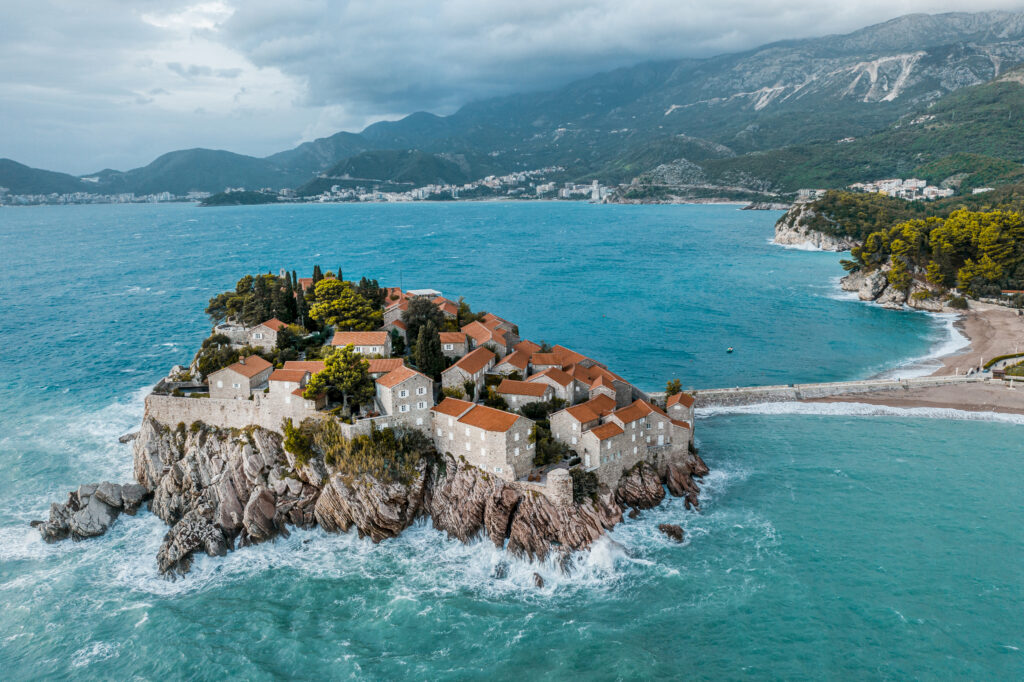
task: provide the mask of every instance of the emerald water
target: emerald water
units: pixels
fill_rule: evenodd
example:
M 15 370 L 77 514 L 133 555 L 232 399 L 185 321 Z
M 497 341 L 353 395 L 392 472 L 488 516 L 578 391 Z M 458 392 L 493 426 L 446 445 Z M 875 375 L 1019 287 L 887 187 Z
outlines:
M 512 560 L 507 578 L 493 579 L 494 565 L 510 559 L 484 541 L 464 546 L 422 524 L 383 544 L 310 530 L 218 559 L 201 558 L 187 577 L 171 583 L 157 576 L 154 557 L 166 528 L 150 514 L 121 518 L 105 538 L 45 545 L 27 524 L 80 482 L 131 479 L 131 450 L 115 439 L 138 424 L 146 387 L 190 353 L 209 328 L 200 310 L 245 271 L 321 267 L 411 288 L 432 287 L 518 322 L 525 337 L 559 342 L 601 359 L 643 388 L 656 389 L 673 376 L 694 387 L 861 378 L 889 370 L 904 374 L 924 370 L 930 357 L 954 346 L 946 318 L 885 310 L 844 299 L 833 283 L 841 272 L 835 255 L 785 250 L 768 244 L 777 213 L 739 211 L 730 206 L 595 206 L 573 202 L 202 208 L 187 205 L 48 207 L 0 210 L 0 248 L 10 256 L 0 276 L 2 358 L 0 430 L 0 662 L 4 678 L 272 678 L 281 676 L 388 679 L 696 677 L 700 678 L 1009 679 L 1024 676 L 1024 522 L 1021 425 L 1013 417 L 844 405 L 774 406 L 709 414 L 697 421 L 698 444 L 713 473 L 703 481 L 702 513 L 689 512 L 675 499 L 616 528 L 568 574 Z M 655 529 L 663 521 L 683 525 L 687 542 L 674 545 Z M 531 584 L 535 569 L 546 579 L 540 591 Z

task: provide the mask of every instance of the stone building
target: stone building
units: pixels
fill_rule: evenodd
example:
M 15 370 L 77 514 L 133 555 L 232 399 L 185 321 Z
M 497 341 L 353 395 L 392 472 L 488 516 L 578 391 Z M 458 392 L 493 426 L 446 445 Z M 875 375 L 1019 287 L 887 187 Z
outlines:
M 507 376 L 516 374 L 521 378 L 527 377 L 529 370 L 529 361 L 530 357 L 526 352 L 515 350 L 497 362 L 492 371 L 495 373 Z
M 276 318 L 272 318 L 247 330 L 246 334 L 248 345 L 266 350 L 272 350 L 276 348 L 278 333 L 288 325 Z
M 550 368 L 539 372 L 535 373 L 527 377 L 526 381 L 531 382 L 543 383 L 552 387 L 555 397 L 570 404 L 575 395 L 574 388 L 574 380 L 567 373 L 560 369 L 556 368 Z
M 555 439 L 565 443 L 578 452 L 580 438 L 584 432 L 600 424 L 603 417 L 611 413 L 616 408 L 615 401 L 605 396 L 599 396 L 592 400 L 569 407 L 552 414 L 549 419 L 552 435 Z
M 253 355 L 240 358 L 238 362 L 210 374 L 207 378 L 211 398 L 223 398 L 248 399 L 255 390 L 262 390 L 265 386 L 273 369 L 273 365 L 259 356 Z
M 327 397 L 325 392 L 312 399 L 306 399 L 303 394 L 310 378 L 311 374 L 307 369 L 285 368 L 272 371 L 268 380 L 269 389 L 263 399 L 264 403 L 268 401 L 282 402 L 287 405 L 295 403 L 311 410 L 318 410 L 326 407 Z
M 432 409 L 432 437 L 438 452 L 464 458 L 469 463 L 484 471 L 490 472 L 507 481 L 513 481 L 526 475 L 533 467 L 534 446 L 528 441 L 534 422 L 523 416 L 452 398 L 447 398 Z
M 550 400 L 554 395 L 554 389 L 545 383 L 535 382 L 528 382 L 509 379 L 503 379 L 495 391 L 506 400 L 510 410 L 516 410 L 526 405 Z
M 394 417 L 405 425 L 419 427 L 425 430 L 429 429 L 430 410 L 434 405 L 434 381 L 427 376 L 410 368 L 402 366 L 376 379 L 376 399 L 384 414 Z
M 356 352 L 366 357 L 378 356 L 387 358 L 392 355 L 391 338 L 390 333 L 385 331 L 339 332 L 334 333 L 331 345 L 335 347 L 353 346 Z
M 692 395 L 685 393 L 677 393 L 667 398 L 666 403 L 666 410 L 672 418 L 693 424 L 694 416 L 694 406 L 695 400 Z
M 462 332 L 439 332 L 442 349 L 442 353 L 449 358 L 461 358 L 469 352 L 469 341 L 467 335 Z
M 464 390 L 464 385 L 468 380 L 474 383 L 474 395 L 480 395 L 484 385 L 486 372 L 494 365 L 496 358 L 495 354 L 487 348 L 477 348 L 461 358 L 451 366 L 442 372 L 442 387 Z

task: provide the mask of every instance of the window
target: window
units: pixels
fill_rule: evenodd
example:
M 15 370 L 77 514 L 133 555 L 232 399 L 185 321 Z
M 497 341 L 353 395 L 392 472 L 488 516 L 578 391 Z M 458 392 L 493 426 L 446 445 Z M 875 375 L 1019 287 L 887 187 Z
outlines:
M 636 434 L 632 434 L 632 441 L 635 442 L 636 440 Z
M 418 387 L 416 391 L 417 396 L 418 395 L 424 395 L 428 392 L 427 391 L 426 387 Z
M 587 454 L 585 456 L 585 465 L 586 467 L 590 467 L 590 456 L 591 455 Z
M 514 441 L 519 441 L 520 435 L 518 432 L 514 434 Z
M 285 400 L 286 404 L 290 404 L 291 400 L 291 396 L 285 396 Z
M 449 440 L 454 440 L 454 432 L 452 431 L 450 431 L 448 436 L 449 438 Z
M 241 384 L 239 383 L 233 383 L 232 386 L 233 388 L 237 389 L 241 388 Z
M 451 417 L 448 418 L 448 424 L 450 428 L 453 424 L 453 418 Z
M 401 413 L 405 413 L 409 411 L 411 406 L 407 405 L 401 405 L 399 409 Z
M 425 401 L 419 401 L 417 404 L 417 408 L 420 409 L 424 409 L 428 406 L 427 405 Z
M 571 443 L 574 445 L 578 444 L 577 443 L 577 437 L 575 436 L 574 435 L 571 439 Z
M 502 468 L 500 467 L 494 467 L 494 472 L 497 473 L 502 473 Z
M 633 454 L 637 454 L 639 448 L 635 447 L 633 449 Z
M 573 423 L 572 427 L 574 431 L 580 430 L 579 429 L 579 424 L 577 423 Z
M 440 428 L 438 428 L 437 431 L 437 436 L 441 437 L 442 435 L 443 437 L 443 430 Z
M 259 332 L 253 334 L 253 338 L 256 339 L 261 339 L 263 338 L 263 334 Z
M 480 436 L 481 441 L 485 441 L 486 439 L 486 435 L 485 433 L 481 431 Z
M 487 452 L 486 448 L 481 448 L 480 451 L 480 455 L 481 457 L 485 457 L 487 456 Z
M 400 398 L 404 398 L 408 397 L 409 393 L 408 389 L 403 389 L 399 391 L 399 396 Z
M 223 388 L 223 382 L 222 380 L 218 380 L 217 383 L 217 387 L 219 388 Z
M 514 454 L 517 458 L 520 454 L 520 448 L 518 447 L 517 446 L 514 450 Z
M 658 425 L 659 430 L 663 430 L 664 428 L 664 422 L 659 422 Z
M 471 449 L 471 446 L 468 442 L 465 444 L 465 448 L 468 453 Z
M 416 419 L 416 424 L 418 425 L 422 425 L 423 423 L 423 418 L 421 417 Z
M 467 427 L 465 427 L 465 434 L 467 437 L 470 436 L 470 429 L 467 425 Z
M 450 350 L 448 351 L 454 350 L 454 344 L 444 344 L 443 348 L 445 349 L 443 350 Z
M 606 441 L 605 443 L 605 447 L 610 449 L 611 443 L 610 441 Z

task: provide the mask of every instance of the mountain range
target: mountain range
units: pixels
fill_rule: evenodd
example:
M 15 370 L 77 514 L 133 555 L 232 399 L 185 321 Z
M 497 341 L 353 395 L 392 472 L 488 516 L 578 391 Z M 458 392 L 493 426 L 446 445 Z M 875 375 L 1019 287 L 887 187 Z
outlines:
M 144 167 L 126 171 L 106 170 L 80 177 L 29 168 L 9 160 L 0 160 L 0 185 L 15 193 L 90 191 L 95 193 L 220 191 L 227 187 L 292 187 L 311 194 L 344 178 L 400 185 L 464 181 L 488 174 L 558 165 L 566 168 L 565 178 L 620 183 L 636 179 L 640 184 L 738 188 L 754 191 L 788 192 L 800 186 L 831 186 L 927 166 L 937 175 L 944 173 L 942 152 L 963 154 L 958 165 L 993 173 L 993 158 L 1009 164 L 996 174 L 1012 174 L 1021 161 L 1021 135 L 1011 115 L 1020 100 L 1021 81 L 1013 67 L 1024 62 L 1024 13 L 981 12 L 905 16 L 845 35 L 779 42 L 736 54 L 646 63 L 592 76 L 551 91 L 511 95 L 469 103 L 448 117 L 419 112 L 396 121 L 374 123 L 359 133 L 342 132 L 263 158 L 204 148 L 169 152 Z M 988 142 L 962 138 L 966 115 L 984 101 Z M 929 151 L 913 147 L 941 138 Z M 892 159 L 870 161 L 881 151 Z M 1007 109 L 1010 125 L 998 124 Z

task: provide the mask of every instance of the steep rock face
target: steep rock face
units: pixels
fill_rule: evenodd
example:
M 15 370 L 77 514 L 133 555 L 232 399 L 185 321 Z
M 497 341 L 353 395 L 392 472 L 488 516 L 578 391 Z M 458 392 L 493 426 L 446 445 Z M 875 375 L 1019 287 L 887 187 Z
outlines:
M 639 509 L 648 509 L 659 505 L 664 498 L 665 494 L 661 478 L 656 470 L 647 462 L 640 462 L 620 478 L 615 494 L 615 499 L 621 506 Z
M 337 473 L 330 476 L 321 493 L 314 509 L 315 518 L 321 527 L 330 532 L 347 532 L 354 526 L 361 537 L 368 536 L 375 542 L 396 537 L 420 515 L 427 482 L 426 468 L 421 468 L 416 478 L 408 484 L 396 483 L 384 483 L 368 476 L 352 481 Z
M 796 203 L 776 222 L 773 243 L 779 245 L 818 250 L 839 252 L 848 251 L 859 243 L 852 238 L 829 235 L 810 228 L 808 223 L 818 215 L 807 203 Z

